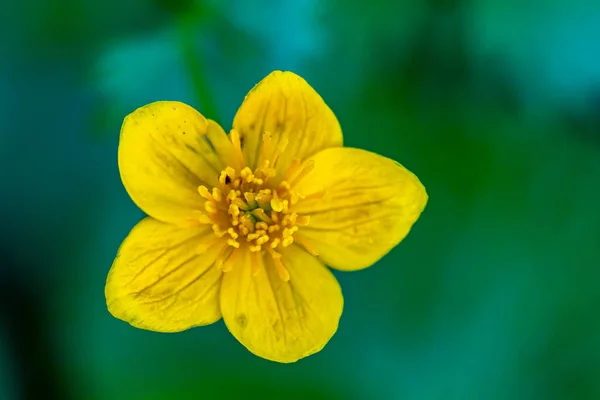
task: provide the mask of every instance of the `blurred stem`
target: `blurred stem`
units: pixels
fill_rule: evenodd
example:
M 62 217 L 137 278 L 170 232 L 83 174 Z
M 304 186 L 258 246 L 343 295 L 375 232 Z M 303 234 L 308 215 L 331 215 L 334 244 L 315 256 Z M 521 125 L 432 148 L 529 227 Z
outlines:
M 217 110 L 214 98 L 209 87 L 206 71 L 197 50 L 194 45 L 194 28 L 196 28 L 201 24 L 195 23 L 195 19 L 188 16 L 182 16 L 179 22 L 180 42 L 182 47 L 182 51 L 184 63 L 188 71 L 194 91 L 198 100 L 202 107 L 202 114 L 213 120 L 219 121 Z

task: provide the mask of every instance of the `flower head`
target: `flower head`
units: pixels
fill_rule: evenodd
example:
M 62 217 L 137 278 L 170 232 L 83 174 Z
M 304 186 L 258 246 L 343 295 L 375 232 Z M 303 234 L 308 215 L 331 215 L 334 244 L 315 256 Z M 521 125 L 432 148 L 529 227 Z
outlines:
M 141 107 L 126 118 L 121 131 L 118 158 L 122 181 L 133 201 L 150 216 L 136 225 L 120 247 L 108 277 L 105 291 L 108 308 L 113 315 L 139 328 L 163 332 L 177 332 L 196 326 L 211 324 L 222 318 L 231 333 L 249 350 L 260 357 L 281 362 L 292 362 L 319 351 L 336 332 L 343 307 L 343 297 L 336 279 L 326 266 L 345 271 L 366 268 L 380 259 L 405 237 L 425 206 L 427 199 L 425 189 L 415 176 L 395 161 L 363 150 L 342 147 L 342 133 L 337 119 L 318 94 L 301 78 L 293 73 L 276 71 L 267 76 L 249 92 L 234 119 L 232 130 L 227 135 L 220 126 L 183 103 L 162 101 Z

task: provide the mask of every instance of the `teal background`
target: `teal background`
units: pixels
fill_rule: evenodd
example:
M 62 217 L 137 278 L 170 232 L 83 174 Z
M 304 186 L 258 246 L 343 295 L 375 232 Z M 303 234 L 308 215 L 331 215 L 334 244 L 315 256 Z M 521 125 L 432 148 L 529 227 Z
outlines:
M 25 399 L 322 399 L 567 400 L 600 399 L 600 212 L 600 3 L 594 0 L 518 1 L 404 0 L 199 1 L 195 0 L 33 0 L 0 4 L 0 270 L 0 400 Z M 373 267 L 356 273 L 336 273 L 345 294 L 345 307 L 338 332 L 322 352 L 289 366 L 272 363 L 251 355 L 229 334 L 222 322 L 174 335 L 139 331 L 108 315 L 103 294 L 105 278 L 120 242 L 143 215 L 130 201 L 119 179 L 116 154 L 122 117 L 145 103 L 170 99 L 189 103 L 227 128 L 248 89 L 274 69 L 291 70 L 303 76 L 325 99 L 341 122 L 347 146 L 364 148 L 398 160 L 422 179 L 431 200 L 408 237 Z

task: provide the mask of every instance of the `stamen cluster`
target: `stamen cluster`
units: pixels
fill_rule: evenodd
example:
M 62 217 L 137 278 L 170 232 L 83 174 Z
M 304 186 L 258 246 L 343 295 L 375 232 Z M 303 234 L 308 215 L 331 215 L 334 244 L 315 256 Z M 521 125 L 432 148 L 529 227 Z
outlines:
M 279 184 L 273 182 L 276 172 L 273 167 L 287 144 L 285 140 L 276 148 L 270 160 L 265 157 L 269 155 L 270 135 L 263 135 L 263 148 L 260 166 L 253 170 L 247 166 L 238 171 L 228 165 L 219 175 L 219 185 L 210 190 L 205 186 L 198 186 L 198 192 L 204 200 L 204 211 L 198 222 L 211 224 L 215 235 L 226 242 L 220 258 L 225 272 L 231 269 L 232 262 L 225 266 L 223 262 L 235 255 L 237 249 L 246 246 L 251 253 L 266 251 L 271 255 L 280 277 L 285 280 L 289 280 L 289 274 L 281 261 L 281 254 L 276 250 L 281 247 L 285 248 L 297 241 L 314 254 L 306 243 L 296 236 L 300 226 L 306 226 L 310 220 L 309 216 L 296 213 L 292 208 L 305 197 L 293 190 L 294 186 L 313 169 L 314 163 L 306 163 L 302 169 L 300 159 L 294 159 Z M 232 142 L 240 155 L 239 136 L 233 131 Z

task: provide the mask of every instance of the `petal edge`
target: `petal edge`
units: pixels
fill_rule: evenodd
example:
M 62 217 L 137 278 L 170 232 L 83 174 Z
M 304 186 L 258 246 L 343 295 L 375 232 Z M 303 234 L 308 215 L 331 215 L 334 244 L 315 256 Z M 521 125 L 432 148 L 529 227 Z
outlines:
M 195 326 L 206 325 L 216 322 L 221 318 L 218 299 L 221 271 L 213 266 L 216 255 L 220 248 L 214 246 L 201 256 L 196 253 L 196 247 L 214 237 L 212 231 L 208 232 L 203 228 L 192 228 L 184 229 L 149 218 L 145 218 L 136 225 L 121 245 L 107 278 L 105 293 L 108 310 L 114 317 L 122 320 L 137 328 L 161 332 L 178 332 Z
M 274 71 L 265 77 L 249 91 L 234 118 L 233 128 L 237 130 L 244 142 L 243 149 L 247 164 L 253 168 L 256 167 L 262 144 L 262 135 L 266 132 L 272 134 L 273 148 L 284 140 L 289 140 L 286 151 L 281 155 L 277 167 L 278 175 L 282 174 L 290 164 L 293 158 L 304 159 L 326 148 L 342 146 L 343 140 L 342 132 L 337 118 L 318 93 L 301 77 L 289 71 Z
M 296 212 L 310 216 L 310 223 L 305 227 L 301 228 L 297 235 L 308 241 L 324 262 L 333 268 L 344 270 L 357 270 L 371 266 L 403 240 L 419 217 L 427 202 L 427 194 L 424 187 L 415 175 L 395 161 L 365 150 L 350 148 L 335 148 L 325 150 L 310 158 L 315 162 L 314 170 L 300 182 L 296 189 L 305 196 L 320 190 L 326 190 L 329 194 L 322 198 L 298 202 Z
M 121 179 L 132 200 L 147 214 L 163 222 L 180 223 L 187 219 L 194 210 L 202 205 L 196 190 L 199 185 L 204 184 L 211 186 L 217 183 L 217 177 L 223 166 L 221 158 L 210 145 L 206 139 L 208 134 L 225 134 L 215 122 L 208 120 L 193 108 L 183 103 L 168 101 L 159 101 L 139 108 L 125 118 L 122 126 L 118 151 L 118 162 Z
M 343 308 L 343 298 L 340 286 L 330 270 L 313 257 L 297 246 L 291 246 L 282 251 L 284 263 L 290 274 L 290 280 L 285 282 L 277 275 L 270 255 L 259 255 L 252 262 L 261 262 L 259 272 L 254 277 L 250 265 L 250 252 L 246 252 L 240 263 L 224 275 L 221 290 L 221 310 L 225 324 L 234 337 L 252 353 L 266 359 L 283 363 L 290 363 L 320 351 L 328 342 L 336 331 Z

